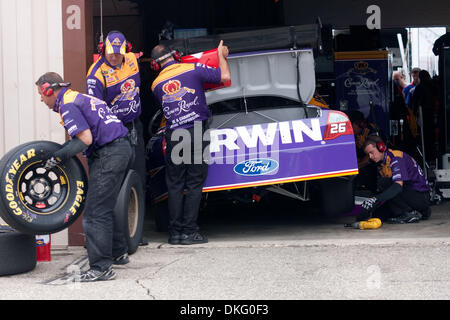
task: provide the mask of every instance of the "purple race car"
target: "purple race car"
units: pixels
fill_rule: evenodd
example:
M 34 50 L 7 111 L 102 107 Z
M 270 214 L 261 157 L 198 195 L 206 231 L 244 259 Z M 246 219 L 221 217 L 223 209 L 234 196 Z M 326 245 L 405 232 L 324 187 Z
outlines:
M 351 211 L 354 205 L 353 179 L 358 173 L 355 143 L 351 125 L 345 113 L 304 103 L 311 100 L 315 90 L 314 53 L 309 49 L 297 50 L 278 50 L 233 54 L 228 59 L 232 77 L 232 86 L 208 92 L 206 96 L 212 115 L 210 119 L 210 155 L 208 176 L 203 189 L 205 193 L 227 190 L 226 197 L 233 197 L 232 189 L 239 189 L 239 198 L 245 190 L 252 194 L 273 192 L 305 201 L 311 199 L 312 191 L 320 197 L 320 209 L 326 215 L 331 216 Z M 164 230 L 167 223 L 167 206 L 163 205 L 167 197 L 167 190 L 165 184 L 163 127 L 154 127 L 161 122 L 160 111 L 153 118 L 149 126 L 155 131 L 147 146 L 149 176 L 147 190 L 148 201 L 154 206 L 157 229 Z

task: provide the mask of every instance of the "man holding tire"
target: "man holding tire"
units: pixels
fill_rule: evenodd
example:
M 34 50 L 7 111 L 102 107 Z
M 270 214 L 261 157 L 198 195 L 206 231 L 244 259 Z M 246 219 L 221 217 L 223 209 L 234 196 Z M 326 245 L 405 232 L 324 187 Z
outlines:
M 124 264 L 128 262 L 127 243 L 122 231 L 114 223 L 114 208 L 121 184 L 129 167 L 132 151 L 128 136 L 128 130 L 116 116 L 109 111 L 105 102 L 94 97 L 77 92 L 68 88 L 70 84 L 64 82 L 59 74 L 52 72 L 48 72 L 40 77 L 36 83 L 41 99 L 49 108 L 60 115 L 62 124 L 72 139 L 67 142 L 46 161 L 44 168 L 49 170 L 83 151 L 88 158 L 89 170 L 89 185 L 83 219 L 83 226 L 85 231 L 87 252 L 89 258 L 90 270 L 81 273 L 81 282 L 87 282 L 114 279 L 116 275 L 111 264 Z

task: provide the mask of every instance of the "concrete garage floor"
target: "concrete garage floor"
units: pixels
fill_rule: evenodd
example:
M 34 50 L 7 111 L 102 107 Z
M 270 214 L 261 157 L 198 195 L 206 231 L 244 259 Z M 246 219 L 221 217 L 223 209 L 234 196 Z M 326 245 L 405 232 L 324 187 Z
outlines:
M 210 214 L 202 217 L 202 229 L 209 236 L 210 242 L 206 244 L 187 246 L 173 246 L 167 244 L 167 233 L 154 232 L 154 225 L 152 219 L 146 219 L 145 234 L 149 241 L 148 246 L 144 246 L 131 256 L 129 265 L 115 267 L 117 278 L 112 281 L 89 283 L 76 282 L 76 273 L 87 268 L 85 256 L 87 251 L 81 247 L 71 247 L 66 250 L 52 250 L 52 262 L 39 262 L 34 270 L 23 274 L 0 277 L 0 299 L 39 300 L 45 299 L 68 300 L 166 300 L 225 300 L 241 300 L 380 299 L 450 299 L 450 201 L 435 207 L 430 220 L 414 224 L 400 225 L 385 225 L 376 230 L 364 230 L 346 229 L 342 225 L 353 221 L 354 217 L 341 217 L 333 219 L 321 219 L 313 207 L 286 200 L 261 206 L 227 207 L 211 208 Z M 181 301 L 168 309 L 163 306 L 166 318 L 178 318 L 187 301 Z M 224 302 L 218 302 L 223 313 Z M 197 301 L 195 305 L 202 305 L 202 301 Z
M 317 244 L 335 244 L 388 243 L 395 241 L 418 239 L 436 241 L 441 238 L 450 240 L 450 202 L 445 201 L 439 205 L 432 206 L 432 216 L 430 220 L 405 225 L 385 224 L 377 230 L 360 230 L 349 228 L 344 228 L 344 224 L 354 222 L 354 216 L 345 216 L 333 218 L 327 218 L 321 217 L 317 209 L 309 204 L 284 198 L 282 203 L 259 206 L 248 205 L 242 207 L 236 206 L 223 206 L 219 209 L 213 207 L 200 217 L 200 229 L 209 237 L 209 243 L 197 245 L 194 247 L 224 247 L 247 246 L 255 247 L 260 246 L 277 246 Z M 166 248 L 174 247 L 167 243 L 167 232 L 156 232 L 151 216 L 146 219 L 145 234 L 151 247 Z

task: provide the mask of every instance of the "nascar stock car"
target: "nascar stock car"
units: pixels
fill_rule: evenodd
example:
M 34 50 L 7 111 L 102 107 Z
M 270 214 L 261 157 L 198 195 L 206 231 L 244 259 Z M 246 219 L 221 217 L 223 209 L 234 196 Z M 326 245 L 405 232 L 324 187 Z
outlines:
M 312 104 L 315 88 L 314 58 L 312 49 L 281 49 L 230 54 L 228 58 L 231 74 L 231 86 L 205 92 L 212 116 L 209 120 L 210 139 L 208 175 L 203 190 L 205 200 L 211 192 L 226 191 L 224 196 L 237 199 L 247 192 L 253 201 L 261 195 L 273 192 L 304 201 L 318 198 L 321 212 L 329 217 L 351 211 L 354 206 L 353 179 L 358 173 L 355 142 L 351 124 L 347 116 L 342 112 Z M 158 111 L 151 120 L 149 126 L 152 136 L 147 145 L 147 156 L 149 175 L 146 196 L 154 212 L 157 229 L 165 230 L 168 222 L 167 201 L 167 188 L 165 184 L 165 171 L 164 126 L 162 112 Z

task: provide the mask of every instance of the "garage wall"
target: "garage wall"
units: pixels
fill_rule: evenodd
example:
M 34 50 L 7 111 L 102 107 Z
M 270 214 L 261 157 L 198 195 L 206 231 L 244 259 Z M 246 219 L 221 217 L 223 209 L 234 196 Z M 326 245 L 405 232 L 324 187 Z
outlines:
M 0 158 L 9 150 L 18 145 L 32 140 L 50 140 L 61 143 L 65 141 L 65 132 L 56 113 L 52 112 L 41 102 L 34 83 L 44 72 L 53 71 L 58 73 L 64 77 L 63 70 L 62 15 L 61 0 L 22 0 L 18 1 L 0 0 Z M 52 236 L 52 245 L 61 246 L 67 245 L 67 229 Z
M 40 139 L 64 142 L 65 138 L 65 133 L 57 114 L 49 111 L 47 107 L 41 102 L 34 83 L 42 74 L 48 71 L 53 71 L 63 75 L 62 13 L 61 0 L 22 0 L 18 1 L 0 0 L 0 157 L 13 147 L 26 142 Z

